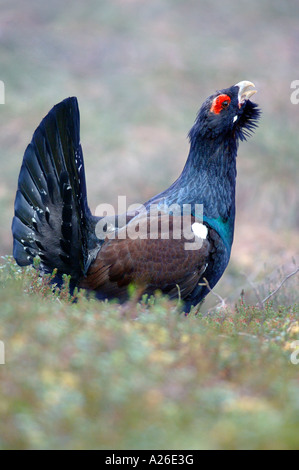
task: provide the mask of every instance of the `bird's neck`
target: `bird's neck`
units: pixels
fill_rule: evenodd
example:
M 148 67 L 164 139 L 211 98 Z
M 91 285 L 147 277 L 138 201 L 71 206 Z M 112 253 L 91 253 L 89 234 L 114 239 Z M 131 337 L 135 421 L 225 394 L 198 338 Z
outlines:
M 229 245 L 231 244 L 233 239 L 235 212 L 236 157 L 237 153 L 237 142 L 233 139 L 218 140 L 216 139 L 210 140 L 197 138 L 196 142 L 191 142 L 190 150 L 188 158 L 184 168 L 180 176 L 172 186 L 162 194 L 164 201 L 169 205 L 174 203 L 182 205 L 185 204 L 202 204 L 204 220 L 219 232 L 221 230 Z

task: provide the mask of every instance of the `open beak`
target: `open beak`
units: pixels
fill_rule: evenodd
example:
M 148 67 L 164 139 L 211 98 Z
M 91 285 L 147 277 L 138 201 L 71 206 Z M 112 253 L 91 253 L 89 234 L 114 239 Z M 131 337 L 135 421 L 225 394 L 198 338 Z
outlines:
M 234 86 L 237 86 L 239 89 L 238 95 L 239 109 L 244 103 L 244 102 L 248 100 L 251 96 L 257 92 L 257 90 L 248 89 L 256 86 L 251 82 L 247 81 L 241 81 Z

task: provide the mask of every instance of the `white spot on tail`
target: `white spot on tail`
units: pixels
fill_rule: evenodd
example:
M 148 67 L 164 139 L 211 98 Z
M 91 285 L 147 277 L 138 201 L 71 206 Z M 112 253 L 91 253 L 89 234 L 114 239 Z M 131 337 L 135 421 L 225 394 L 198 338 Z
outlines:
M 196 222 L 192 224 L 192 230 L 197 237 L 202 239 L 206 239 L 208 232 L 208 230 L 206 226 L 200 223 Z

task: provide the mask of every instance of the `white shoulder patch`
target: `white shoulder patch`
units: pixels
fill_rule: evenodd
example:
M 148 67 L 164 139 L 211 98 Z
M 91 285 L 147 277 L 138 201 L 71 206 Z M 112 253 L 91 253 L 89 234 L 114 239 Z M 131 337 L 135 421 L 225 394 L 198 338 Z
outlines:
M 236 114 L 233 119 L 233 123 L 235 123 L 238 118 L 238 117 Z
M 208 230 L 206 226 L 200 223 L 196 222 L 192 224 L 192 230 L 197 237 L 202 239 L 206 239 L 208 232 Z

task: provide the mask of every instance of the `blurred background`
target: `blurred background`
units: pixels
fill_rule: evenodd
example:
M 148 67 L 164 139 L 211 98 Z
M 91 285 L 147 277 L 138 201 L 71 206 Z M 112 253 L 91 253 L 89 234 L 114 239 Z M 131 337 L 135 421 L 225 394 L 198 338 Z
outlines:
M 299 198 L 298 193 L 299 159 L 299 106 L 291 103 L 291 82 L 299 78 L 299 2 L 295 0 L 221 0 L 89 0 L 81 1 L 1 0 L 0 31 L 0 79 L 5 83 L 5 104 L 0 105 L 0 209 L 1 213 L 0 236 L 0 255 L 11 254 L 12 239 L 10 230 L 17 179 L 24 151 L 40 121 L 53 105 L 66 97 L 74 95 L 78 97 L 81 114 L 81 139 L 85 158 L 89 203 L 93 213 L 99 203 L 117 204 L 117 195 L 126 195 L 128 203 L 142 202 L 169 186 L 178 176 L 184 165 L 188 152 L 187 134 L 203 101 L 215 90 L 230 86 L 242 80 L 253 80 L 259 92 L 254 98 L 263 110 L 262 120 L 254 137 L 240 145 L 238 157 L 237 210 L 235 237 L 230 265 L 217 290 L 231 299 L 238 297 L 241 288 L 280 270 L 291 271 L 298 254 Z

